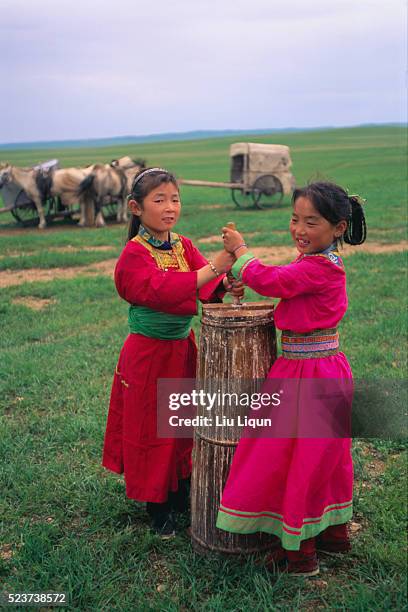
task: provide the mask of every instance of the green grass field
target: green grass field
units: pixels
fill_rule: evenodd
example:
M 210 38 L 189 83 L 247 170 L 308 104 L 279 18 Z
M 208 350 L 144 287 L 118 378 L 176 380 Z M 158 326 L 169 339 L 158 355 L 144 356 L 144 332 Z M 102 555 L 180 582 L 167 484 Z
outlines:
M 116 258 L 125 243 L 126 227 L 112 224 L 103 229 L 82 229 L 59 221 L 43 232 L 34 229 L 20 230 L 9 214 L 0 216 L 0 275 L 25 271 L 35 279 L 35 270 L 78 267 L 78 276 L 2 287 L 0 295 L 0 406 L 1 410 L 0 431 L 0 591 L 67 591 L 71 610 L 233 611 L 260 610 L 400 610 L 405 608 L 406 539 L 405 535 L 406 493 L 406 442 L 395 440 L 354 440 L 355 482 L 354 551 L 345 557 L 323 559 L 320 576 L 311 580 L 269 575 L 260 564 L 212 555 L 204 558 L 194 553 L 184 532 L 166 544 L 150 533 L 143 506 L 126 499 L 122 480 L 99 467 L 111 381 L 119 350 L 127 333 L 127 306 L 117 296 L 112 280 L 108 275 L 80 276 L 81 267 Z M 318 177 L 334 180 L 367 199 L 368 242 L 373 251 L 347 255 L 349 309 L 341 327 L 341 342 L 356 377 L 406 379 L 406 252 L 393 252 L 392 245 L 406 240 L 406 129 L 377 127 L 255 137 L 246 140 L 290 145 L 297 185 Z M 287 230 L 291 201 L 261 211 L 236 209 L 227 190 L 186 187 L 182 189 L 183 213 L 178 229 L 196 241 L 219 234 L 221 225 L 233 219 L 241 230 L 251 234 L 250 246 L 279 247 L 291 245 Z M 63 166 L 110 160 L 125 154 L 146 158 L 149 164 L 162 164 L 186 179 L 229 180 L 229 138 L 215 140 L 156 144 L 110 149 L 48 151 L 46 157 L 58 157 Z M 7 152 L 9 162 L 28 166 L 44 159 L 45 151 Z M 51 300 L 41 311 L 30 309 L 25 300 Z M 219 248 L 217 244 L 202 242 L 204 253 Z M 388 253 L 374 252 L 380 244 L 391 247 Z

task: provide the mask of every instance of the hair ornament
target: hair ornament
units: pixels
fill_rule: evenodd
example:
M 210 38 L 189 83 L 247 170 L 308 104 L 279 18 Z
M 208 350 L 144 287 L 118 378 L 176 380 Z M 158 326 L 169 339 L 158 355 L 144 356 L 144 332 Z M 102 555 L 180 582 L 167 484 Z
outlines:
M 132 191 L 133 191 L 137 183 L 143 178 L 147 175 L 154 172 L 158 172 L 168 174 L 170 173 L 165 169 L 160 167 L 155 167 L 153 168 L 149 168 L 143 171 L 135 177 L 134 182 L 133 180 Z M 128 197 L 132 195 L 131 193 Z
M 349 200 L 350 199 L 355 199 L 362 207 L 366 202 L 367 200 L 361 197 L 360 195 L 356 194 L 351 194 L 353 195 L 348 195 Z

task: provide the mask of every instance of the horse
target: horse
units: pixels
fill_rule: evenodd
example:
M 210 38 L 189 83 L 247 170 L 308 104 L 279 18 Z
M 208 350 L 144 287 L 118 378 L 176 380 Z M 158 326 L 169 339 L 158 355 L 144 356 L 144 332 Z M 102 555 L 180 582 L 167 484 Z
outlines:
M 51 174 L 45 170 L 30 168 L 20 168 L 7 163 L 0 164 L 0 190 L 4 186 L 11 188 L 14 186 L 25 192 L 29 199 L 33 201 L 37 210 L 39 218 L 38 229 L 45 229 L 47 225 L 43 206 L 44 207 L 46 200 L 50 195 L 50 190 Z
M 117 159 L 112 160 L 109 164 L 113 167 L 119 167 L 125 170 L 139 166 L 141 169 L 146 167 L 146 161 L 141 159 L 133 159 L 128 156 L 124 156 L 124 157 Z
M 50 192 L 52 196 L 58 196 L 61 200 L 62 205 L 68 208 L 78 203 L 80 204 L 80 218 L 78 225 L 82 227 L 93 223 L 93 210 L 92 201 L 84 194 L 82 197 L 79 193 L 80 184 L 93 170 L 94 166 L 90 166 L 85 168 L 78 168 L 74 167 L 55 170 L 51 177 L 51 181 Z
M 137 175 L 145 168 L 145 166 L 139 167 L 141 166 L 134 166 L 136 167 L 129 168 L 125 170 L 125 172 L 127 183 L 127 193 L 130 194 L 132 190 L 133 183 L 136 176 Z
M 135 175 L 144 167 L 144 162 L 135 166 L 133 161 L 128 158 L 132 163 L 133 166 L 125 170 L 118 164 L 95 164 L 87 177 L 81 181 L 78 191 L 78 196 L 94 202 L 95 208 L 95 225 L 98 227 L 104 227 L 105 223 L 102 211 L 103 204 L 115 200 L 117 201 L 117 222 L 127 222 L 127 216 L 126 197 L 129 192 L 129 182 L 128 173 Z M 113 160 L 118 162 L 121 160 Z

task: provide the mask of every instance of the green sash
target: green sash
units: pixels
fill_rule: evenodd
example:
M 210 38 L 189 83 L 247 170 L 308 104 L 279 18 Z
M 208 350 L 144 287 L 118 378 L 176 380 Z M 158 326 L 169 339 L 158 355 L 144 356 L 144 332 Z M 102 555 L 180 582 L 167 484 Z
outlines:
M 130 333 L 136 333 L 153 338 L 174 340 L 186 338 L 190 333 L 193 316 L 185 315 L 176 315 L 160 312 L 147 307 L 136 305 L 130 305 L 128 319 Z

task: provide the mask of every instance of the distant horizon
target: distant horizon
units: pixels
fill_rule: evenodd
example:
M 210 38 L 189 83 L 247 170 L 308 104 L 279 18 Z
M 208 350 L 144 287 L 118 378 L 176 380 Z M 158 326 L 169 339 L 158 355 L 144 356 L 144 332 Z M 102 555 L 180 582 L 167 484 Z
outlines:
M 183 131 L 148 133 L 150 134 L 128 134 L 113 136 L 99 136 L 84 138 L 55 139 L 26 141 L 12 141 L 0 143 L 0 150 L 17 150 L 31 148 L 51 149 L 60 146 L 67 148 L 94 146 L 105 146 L 125 144 L 145 144 L 151 142 L 178 141 L 204 139 L 210 137 L 224 137 L 236 135 L 259 135 L 264 134 L 313 131 L 323 131 L 369 127 L 408 127 L 408 122 L 390 121 L 388 122 L 369 122 L 346 125 L 329 125 L 308 127 L 304 126 L 289 126 L 280 128 L 216 129 L 202 129 Z
M 156 140 L 169 133 L 178 140 L 186 133 L 224 131 L 226 126 L 236 126 L 229 133 L 258 133 L 268 125 L 281 132 L 398 123 L 407 121 L 406 56 L 406 3 L 399 0 L 367 0 L 359 2 L 352 0 L 292 0 L 286 3 L 270 0 L 222 0 L 199 0 L 195 2 L 158 0 L 153 4 L 122 0 L 120 6 L 108 0 L 82 2 L 78 11 L 72 11 L 72 2 L 8 0 L 2 4 L 0 46 L 4 95 L 0 97 L 0 142 L 16 149 L 28 145 L 44 148 L 44 144 L 84 140 L 99 145 L 98 141 L 142 134 L 143 142 Z

